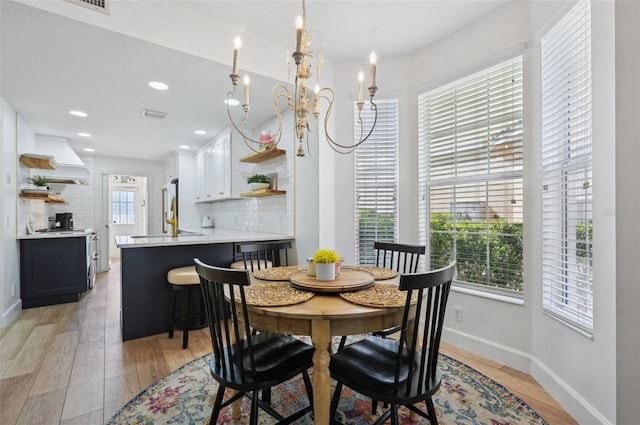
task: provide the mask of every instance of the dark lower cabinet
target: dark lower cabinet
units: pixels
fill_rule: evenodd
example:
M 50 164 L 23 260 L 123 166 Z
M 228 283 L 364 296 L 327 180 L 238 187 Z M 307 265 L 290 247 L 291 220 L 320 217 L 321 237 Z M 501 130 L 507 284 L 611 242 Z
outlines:
M 78 301 L 80 293 L 87 291 L 87 245 L 85 236 L 74 237 L 29 239 L 20 240 L 21 295 L 23 308 L 27 308 Z

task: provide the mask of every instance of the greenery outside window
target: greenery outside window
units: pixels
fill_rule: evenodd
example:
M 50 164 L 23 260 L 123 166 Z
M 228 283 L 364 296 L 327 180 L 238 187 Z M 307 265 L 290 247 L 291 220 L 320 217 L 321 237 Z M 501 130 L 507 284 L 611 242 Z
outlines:
M 374 241 L 393 242 L 397 240 L 398 227 L 397 222 L 398 162 L 398 99 L 377 101 L 378 115 L 376 127 L 367 141 L 360 145 L 354 153 L 355 216 L 355 256 L 357 264 L 368 265 L 375 265 L 375 256 L 373 248 Z M 370 128 L 373 123 L 374 115 L 370 109 L 370 105 L 367 101 L 361 113 L 364 128 Z M 358 111 L 354 104 L 354 140 L 359 133 Z
M 418 96 L 419 154 L 419 220 L 420 240 L 428 246 L 428 267 L 432 269 L 443 267 L 453 259 L 457 261 L 457 284 L 463 283 L 485 290 L 496 290 L 521 297 L 523 281 L 522 233 L 523 219 L 523 138 L 522 55 L 513 58 Z

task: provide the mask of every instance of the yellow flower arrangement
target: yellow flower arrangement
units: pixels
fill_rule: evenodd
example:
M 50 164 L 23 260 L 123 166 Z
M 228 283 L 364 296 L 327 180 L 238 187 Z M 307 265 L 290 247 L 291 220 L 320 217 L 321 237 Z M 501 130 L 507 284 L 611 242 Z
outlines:
M 340 257 L 335 251 L 326 249 L 320 249 L 314 254 L 313 261 L 316 263 L 336 263 L 340 261 Z

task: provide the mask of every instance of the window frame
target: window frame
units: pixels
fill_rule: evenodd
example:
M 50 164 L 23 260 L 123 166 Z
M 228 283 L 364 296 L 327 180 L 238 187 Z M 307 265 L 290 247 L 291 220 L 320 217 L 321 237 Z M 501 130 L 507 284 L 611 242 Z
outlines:
M 377 124 L 368 140 L 359 146 L 354 152 L 354 172 L 353 176 L 354 186 L 354 251 L 356 264 L 367 265 L 375 265 L 375 256 L 372 243 L 376 240 L 387 242 L 396 242 L 398 237 L 399 149 L 399 99 L 381 99 L 376 101 L 378 111 Z M 361 220 L 363 207 L 376 210 L 379 216 L 379 210 L 384 210 L 383 214 L 390 214 L 393 221 L 391 235 L 387 229 L 383 232 L 379 222 L 372 223 L 373 231 L 365 236 L 361 235 Z M 359 115 L 362 119 L 362 125 L 364 129 L 370 128 L 373 123 L 374 115 L 369 102 L 365 102 L 361 112 L 354 101 L 354 142 L 358 138 L 360 131 Z M 375 167 L 375 171 L 366 171 L 371 167 Z M 366 162 L 370 165 L 365 170 Z M 368 194 L 366 199 L 361 198 Z
M 512 272 L 521 289 L 515 290 L 479 283 L 463 281 L 460 276 L 460 267 L 462 263 L 458 257 L 458 272 L 454 286 L 465 288 L 470 292 L 484 293 L 496 298 L 512 300 L 517 304 L 522 300 L 524 287 L 522 247 L 523 207 L 523 139 L 524 135 L 523 70 L 523 55 L 521 49 L 508 57 L 446 84 L 441 85 L 418 95 L 419 171 L 419 225 L 420 241 L 427 246 L 427 268 L 437 268 L 443 264 L 433 264 L 433 242 L 432 217 L 434 188 L 446 186 L 484 184 L 487 188 L 484 210 L 486 224 L 486 266 L 490 265 L 492 228 L 490 215 L 497 218 L 510 216 L 513 223 L 517 223 L 522 227 L 512 235 L 520 246 L 519 263 L 513 266 Z M 496 123 L 488 119 L 483 128 L 482 120 L 472 117 L 463 121 L 465 113 L 471 115 L 470 111 L 482 111 L 484 106 L 474 108 L 474 101 L 463 99 L 469 92 L 484 84 L 485 79 L 489 96 L 477 96 L 488 104 L 487 111 L 491 111 L 491 107 L 494 103 L 503 107 L 507 113 L 495 113 Z M 501 126 L 512 144 L 513 154 L 511 168 L 506 167 L 505 154 L 491 154 L 491 139 L 497 135 L 490 132 Z M 464 158 L 463 151 L 479 150 L 480 143 L 475 134 L 468 136 L 462 132 L 472 133 L 477 129 L 486 130 L 486 171 L 478 174 L 474 168 L 476 159 Z M 503 203 L 508 197 L 505 188 L 511 184 L 510 205 L 515 201 L 519 203 L 519 207 L 501 207 L 499 215 L 491 214 L 491 205 L 497 201 L 494 193 L 503 192 L 501 199 Z M 434 153 L 439 148 L 441 153 L 450 148 L 453 159 L 438 162 Z M 511 86 L 494 82 L 491 78 L 505 78 L 508 74 L 511 66 Z M 439 115 L 448 101 L 452 116 Z M 455 167 L 461 163 L 470 168 L 466 176 Z M 494 100 L 505 87 L 509 94 L 502 100 Z M 440 132 L 453 131 L 437 140 L 437 126 L 441 127 Z M 491 169 L 498 161 L 505 162 L 501 169 Z M 449 214 L 455 224 L 456 207 Z M 454 223 L 453 235 L 462 234 Z M 450 205 L 456 205 L 458 199 L 454 196 Z M 446 125 L 448 119 L 456 123 Z M 486 276 L 492 276 L 490 267 Z M 470 194 L 468 200 L 478 196 Z M 457 253 L 454 240 L 452 248 Z M 512 98 L 510 107 L 507 96 Z M 461 124 L 457 128 L 459 115 Z M 439 262 L 451 260 L 442 258 Z M 510 208 L 517 212 L 509 213 Z
M 540 142 L 542 170 L 541 204 L 542 258 L 542 281 L 541 302 L 543 312 L 589 337 L 593 335 L 594 304 L 593 281 L 593 166 L 591 44 L 591 6 L 589 1 L 579 1 L 544 34 L 540 41 L 542 103 L 541 108 L 541 138 Z

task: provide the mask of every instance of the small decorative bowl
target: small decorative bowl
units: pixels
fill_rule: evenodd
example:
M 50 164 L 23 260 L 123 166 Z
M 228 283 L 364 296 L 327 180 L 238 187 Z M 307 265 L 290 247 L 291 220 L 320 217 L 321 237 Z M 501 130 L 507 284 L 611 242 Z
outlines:
M 269 188 L 270 184 L 268 183 L 249 183 L 248 185 L 251 190 L 253 191 L 258 190 L 265 189 Z

